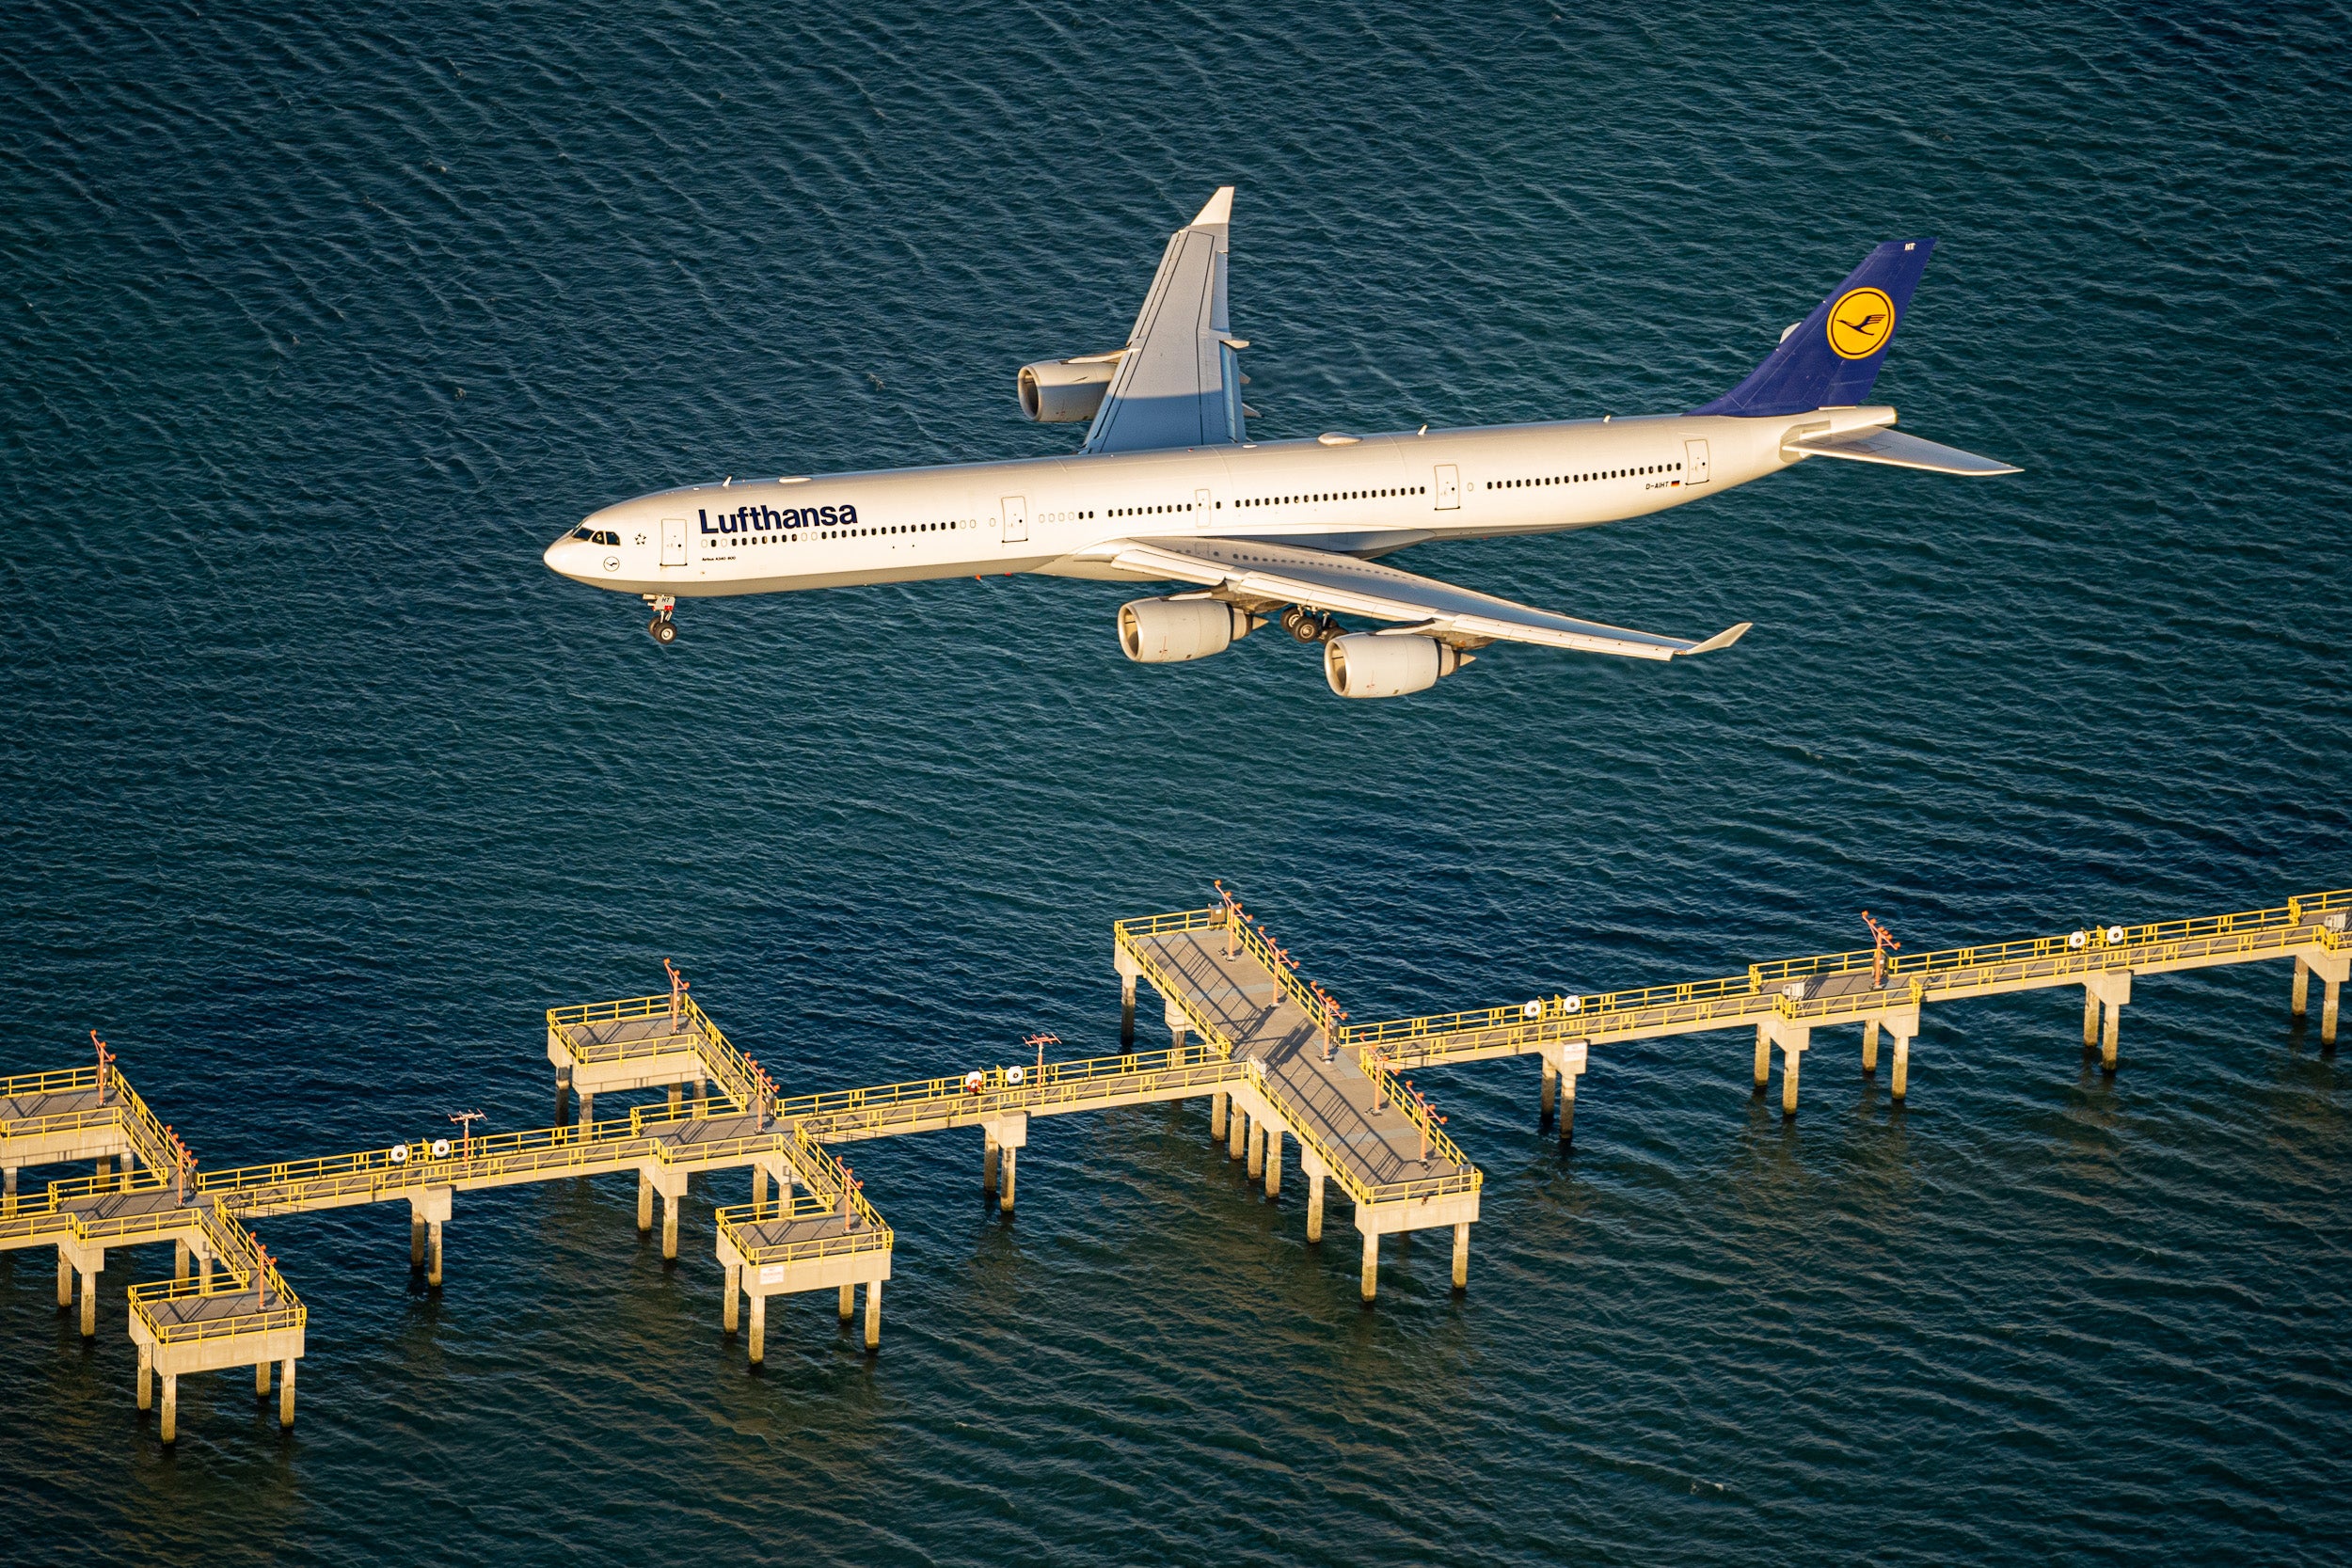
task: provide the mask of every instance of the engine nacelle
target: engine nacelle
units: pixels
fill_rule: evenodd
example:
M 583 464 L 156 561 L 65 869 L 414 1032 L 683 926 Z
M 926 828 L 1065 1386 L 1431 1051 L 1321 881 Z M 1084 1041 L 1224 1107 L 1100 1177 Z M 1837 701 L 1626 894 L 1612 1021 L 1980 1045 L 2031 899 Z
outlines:
M 1249 612 L 1216 599 L 1154 598 L 1134 601 L 1122 606 L 1118 618 L 1121 648 L 1130 661 L 1149 663 L 1187 661 L 1221 653 L 1263 622 Z
M 1020 368 L 1017 378 L 1018 394 L 1025 417 L 1035 422 L 1077 422 L 1092 419 L 1104 398 L 1120 356 L 1114 354 L 1070 359 L 1040 361 Z
M 1326 676 L 1332 692 L 1342 697 L 1365 699 L 1399 696 L 1423 690 L 1472 660 L 1473 657 L 1432 638 L 1408 635 L 1350 634 L 1334 639 L 1324 645 Z

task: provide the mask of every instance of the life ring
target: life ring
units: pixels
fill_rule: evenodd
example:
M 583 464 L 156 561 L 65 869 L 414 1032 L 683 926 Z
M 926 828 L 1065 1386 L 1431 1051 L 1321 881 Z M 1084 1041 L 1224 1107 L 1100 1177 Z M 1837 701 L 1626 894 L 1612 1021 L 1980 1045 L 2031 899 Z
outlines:
M 981 1071 L 975 1069 L 967 1072 L 962 1082 L 966 1093 L 976 1095 L 981 1093 L 985 1081 L 985 1076 Z
M 446 1158 L 450 1154 L 452 1146 L 446 1138 L 438 1138 L 434 1140 L 431 1146 L 431 1153 L 435 1159 Z
M 1569 1014 L 1576 1014 L 1581 1012 L 1583 1001 L 1578 996 L 1570 996 L 1565 999 L 1563 1009 Z
M 1005 1074 L 1007 1082 L 1011 1085 L 1018 1087 L 1025 1081 L 1026 1073 L 1024 1067 L 1016 1064 L 1007 1069 Z
M 1524 1018 L 1531 1021 L 1540 1018 L 1542 1010 L 1542 1003 L 1538 1000 L 1530 1000 L 1523 1005 L 1521 1011 Z
M 408 1146 L 405 1144 L 391 1147 L 388 1151 L 388 1157 L 390 1163 L 396 1165 L 405 1163 L 409 1155 Z
M 2112 926 L 2106 931 L 2106 941 L 2110 945 L 2119 945 L 2124 941 L 2125 935 L 2124 928 L 2119 926 Z
M 2067 944 L 2069 948 L 2078 950 L 2084 948 L 2088 942 L 2088 932 L 2078 929 L 2067 937 Z

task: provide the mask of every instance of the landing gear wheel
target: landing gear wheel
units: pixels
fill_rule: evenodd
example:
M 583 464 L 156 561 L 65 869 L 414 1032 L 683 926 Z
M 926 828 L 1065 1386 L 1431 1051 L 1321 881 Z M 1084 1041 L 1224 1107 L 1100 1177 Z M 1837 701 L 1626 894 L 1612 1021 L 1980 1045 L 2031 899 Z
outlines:
M 1303 644 L 1311 644 L 1324 641 L 1323 623 L 1312 613 L 1295 608 L 1284 614 L 1283 625 L 1295 641 Z
M 657 642 L 665 645 L 674 641 L 677 634 L 676 627 L 673 619 L 666 615 L 658 615 L 648 625 L 647 630 Z
M 1316 624 L 1313 638 L 1302 640 L 1328 642 L 1336 640 L 1344 635 L 1344 629 L 1335 618 L 1326 615 Z

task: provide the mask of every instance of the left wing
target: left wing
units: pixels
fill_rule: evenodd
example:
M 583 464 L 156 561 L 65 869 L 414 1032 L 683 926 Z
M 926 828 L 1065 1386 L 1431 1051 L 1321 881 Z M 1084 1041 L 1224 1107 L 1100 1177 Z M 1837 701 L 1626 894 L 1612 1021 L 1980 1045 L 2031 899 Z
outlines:
M 1405 624 L 1392 630 L 1423 635 L 1462 648 L 1509 641 L 1660 660 L 1730 647 L 1751 626 L 1742 622 L 1705 641 L 1693 641 L 1574 619 L 1373 562 L 1310 549 L 1239 540 L 1189 538 L 1122 540 L 1104 547 L 1116 566 L 1152 578 L 1195 583 L 1248 608 L 1293 604 Z
M 1233 187 L 1219 188 L 1192 222 L 1172 235 L 1082 451 L 1096 453 L 1239 443 L 1244 437 L 1238 366 L 1227 322 L 1228 229 Z

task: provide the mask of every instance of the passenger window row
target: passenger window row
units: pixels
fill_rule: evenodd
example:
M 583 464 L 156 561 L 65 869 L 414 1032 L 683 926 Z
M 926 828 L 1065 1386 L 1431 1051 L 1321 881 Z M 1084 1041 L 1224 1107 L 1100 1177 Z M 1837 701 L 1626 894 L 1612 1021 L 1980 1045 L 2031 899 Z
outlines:
M 1680 471 L 1683 466 L 1680 462 L 1561 476 L 1529 479 L 1486 482 L 1486 489 L 1536 487 L 1585 483 L 1616 478 L 1632 477 Z
M 1385 499 L 1426 494 L 1426 486 L 1412 486 L 1249 499 L 1237 500 L 1237 507 L 1247 508 L 1347 500 Z

